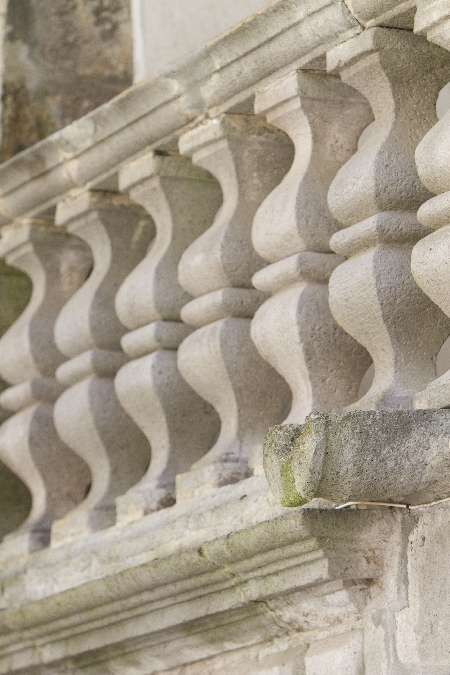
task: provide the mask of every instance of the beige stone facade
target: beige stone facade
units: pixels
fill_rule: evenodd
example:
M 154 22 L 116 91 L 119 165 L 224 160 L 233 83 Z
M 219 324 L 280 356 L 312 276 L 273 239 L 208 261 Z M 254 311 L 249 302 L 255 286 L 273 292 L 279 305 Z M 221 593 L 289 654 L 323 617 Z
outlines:
M 450 78 L 450 12 L 444 0 L 355 0 L 272 0 L 232 28 L 143 80 L 131 85 L 131 20 L 127 2 L 77 3 L 62 20 L 63 1 L 48 5 L 26 35 L 49 32 L 48 41 L 8 33 L 5 46 L 4 152 L 14 155 L 0 167 L 0 675 L 449 675 L 450 584 L 448 580 L 450 503 L 449 283 L 450 114 L 444 100 Z M 11 84 L 20 69 L 29 101 L 40 103 L 38 81 L 55 116 L 36 144 L 27 126 L 9 126 Z M 36 45 L 62 51 L 58 78 Z M 62 24 L 78 46 L 65 53 Z M 23 130 L 26 150 L 15 152 Z

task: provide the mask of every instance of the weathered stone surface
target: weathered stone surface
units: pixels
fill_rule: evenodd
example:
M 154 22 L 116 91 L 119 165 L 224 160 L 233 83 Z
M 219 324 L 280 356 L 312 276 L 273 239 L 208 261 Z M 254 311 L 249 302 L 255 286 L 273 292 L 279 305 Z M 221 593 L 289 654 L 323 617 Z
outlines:
M 9 0 L 7 4 L 7 22 L 4 49 L 5 71 L 4 75 L 3 140 L 1 158 L 5 160 L 87 113 L 122 91 L 132 83 L 132 50 L 130 9 L 128 0 L 88 0 L 82 3 L 71 0 Z
M 189 666 L 187 673 L 216 673 L 220 663 L 230 672 L 278 675 L 303 675 L 303 656 L 307 641 L 338 627 L 343 618 L 351 627 L 367 609 L 370 588 L 375 592 L 390 565 L 382 551 L 395 551 L 399 538 L 400 514 L 384 513 L 381 519 L 371 511 L 342 513 L 284 509 L 274 502 L 262 477 L 250 479 L 115 528 L 42 552 L 18 563 L 14 568 L 0 567 L 0 577 L 4 588 L 0 601 L 0 674 L 11 671 L 10 647 L 14 646 L 14 661 L 34 675 L 52 675 L 67 670 L 85 675 L 104 675 L 109 672 L 124 675 L 147 675 Z
M 344 414 L 312 413 L 303 425 L 280 425 L 269 430 L 264 441 L 264 464 L 267 479 L 274 494 L 285 506 L 297 506 L 319 497 L 337 502 L 358 501 L 388 501 L 416 504 L 432 501 L 450 495 L 450 411 L 357 411 Z
M 407 587 L 408 599 L 407 605 L 395 613 L 395 647 L 401 667 L 407 672 L 416 672 L 419 665 L 423 673 L 437 675 L 450 671 L 450 656 L 448 644 L 448 636 L 450 628 L 450 586 L 447 572 L 450 561 L 449 550 L 450 525 L 448 505 L 425 512 L 412 530 L 408 538 L 404 558 L 408 583 Z
M 304 675 L 324 675 L 327 673 L 333 673 L 333 675 L 363 675 L 364 671 L 363 654 L 363 634 L 359 631 L 355 631 L 330 638 L 314 643 L 307 652 L 305 659 L 306 670 Z

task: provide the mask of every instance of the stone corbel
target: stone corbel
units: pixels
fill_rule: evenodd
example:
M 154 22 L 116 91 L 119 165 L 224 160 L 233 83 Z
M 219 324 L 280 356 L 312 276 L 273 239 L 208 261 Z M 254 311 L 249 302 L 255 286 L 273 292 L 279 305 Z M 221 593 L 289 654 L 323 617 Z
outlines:
M 450 496 L 450 412 L 446 410 L 404 411 L 356 411 L 340 414 L 312 413 L 303 425 L 289 424 L 270 428 L 264 440 L 264 468 L 272 493 L 285 506 L 299 506 L 319 497 L 336 503 L 359 502 L 389 502 L 410 505 L 426 504 Z

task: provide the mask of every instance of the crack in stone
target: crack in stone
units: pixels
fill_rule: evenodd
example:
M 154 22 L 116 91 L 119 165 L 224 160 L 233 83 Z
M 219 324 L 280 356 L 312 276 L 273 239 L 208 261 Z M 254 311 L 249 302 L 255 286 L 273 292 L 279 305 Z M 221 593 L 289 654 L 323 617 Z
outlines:
M 365 28 L 364 24 L 356 17 L 348 5 L 346 0 L 341 0 L 342 4 L 346 9 L 351 17 L 357 22 L 360 27 L 364 30 Z

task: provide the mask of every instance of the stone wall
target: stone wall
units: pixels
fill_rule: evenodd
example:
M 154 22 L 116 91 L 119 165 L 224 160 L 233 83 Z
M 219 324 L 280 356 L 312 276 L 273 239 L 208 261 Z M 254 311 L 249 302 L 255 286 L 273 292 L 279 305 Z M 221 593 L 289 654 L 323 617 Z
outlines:
M 10 0 L 7 4 L 6 31 L 4 43 L 3 140 L 1 159 L 5 160 L 109 100 L 132 83 L 132 44 L 129 0 Z

